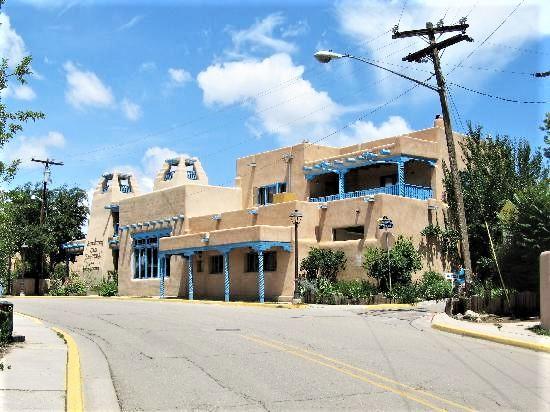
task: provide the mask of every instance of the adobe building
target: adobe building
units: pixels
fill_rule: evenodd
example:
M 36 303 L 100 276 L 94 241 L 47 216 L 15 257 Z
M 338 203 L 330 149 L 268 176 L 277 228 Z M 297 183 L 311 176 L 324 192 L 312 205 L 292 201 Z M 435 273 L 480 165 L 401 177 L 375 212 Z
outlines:
M 302 213 L 298 234 L 300 259 L 306 256 L 311 246 L 343 250 L 347 257 L 347 269 L 338 276 L 345 279 L 368 278 L 361 264 L 366 246 L 386 246 L 387 235 L 390 245 L 399 234 L 410 237 L 421 249 L 424 267 L 440 271 L 451 270 L 436 245 L 428 244 L 420 233 L 429 223 L 445 226 L 447 206 L 444 202 L 442 162 L 448 159 L 442 119 L 437 117 L 432 128 L 345 147 L 331 147 L 306 142 L 237 159 L 235 187 L 211 186 L 198 158 L 180 157 L 166 160 L 156 177 L 152 193 L 139 194 L 130 175 L 104 174 L 94 195 L 88 234 L 86 240 L 66 243 L 66 249 L 76 254 L 83 253 L 74 263 L 87 277 L 98 279 L 106 276 L 108 270 L 118 270 L 119 294 L 135 296 L 173 296 L 199 298 L 290 301 L 294 292 L 294 229 L 289 216 L 295 209 Z M 379 229 L 378 218 L 389 216 L 395 225 L 389 232 Z

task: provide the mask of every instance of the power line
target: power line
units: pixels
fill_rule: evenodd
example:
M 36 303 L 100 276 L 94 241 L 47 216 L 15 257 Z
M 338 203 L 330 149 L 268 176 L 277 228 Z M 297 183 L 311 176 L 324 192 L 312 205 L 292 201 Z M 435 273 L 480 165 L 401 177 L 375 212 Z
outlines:
M 473 93 L 499 100 L 513 103 L 528 104 L 546 104 L 550 103 L 550 102 L 546 101 L 526 101 L 515 99 L 508 98 L 500 96 L 493 95 L 488 93 L 473 89 L 466 87 L 456 83 L 450 82 L 449 83 L 455 86 Z
M 485 37 L 485 39 L 480 43 L 463 59 L 452 68 L 447 74 L 447 75 L 451 74 L 455 70 L 462 65 L 463 62 L 468 59 L 492 37 L 505 23 L 519 8 L 524 2 L 526 0 L 521 0 L 509 14 L 501 21 L 499 25 L 498 24 L 489 35 Z

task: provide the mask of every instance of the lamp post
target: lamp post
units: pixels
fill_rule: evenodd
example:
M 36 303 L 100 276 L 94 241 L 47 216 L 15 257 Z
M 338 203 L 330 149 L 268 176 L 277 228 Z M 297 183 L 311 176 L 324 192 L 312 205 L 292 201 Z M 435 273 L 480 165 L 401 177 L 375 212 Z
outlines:
M 298 225 L 300 224 L 303 214 L 297 210 L 292 211 L 289 216 L 294 227 L 294 251 L 295 265 L 294 288 L 294 300 L 299 300 L 300 296 L 298 290 L 299 266 L 298 243 Z
M 387 258 L 388 262 L 388 272 L 389 288 L 390 293 L 392 289 L 391 271 L 390 266 L 391 262 L 390 258 L 389 239 L 389 234 L 388 229 L 394 228 L 393 227 L 393 221 L 389 218 L 387 216 L 383 216 L 383 217 L 378 219 L 379 226 L 379 229 L 383 229 L 385 230 L 386 240 Z
M 40 295 L 40 279 L 44 277 L 44 256 L 43 249 L 41 246 L 40 251 L 40 272 L 35 278 L 35 295 Z M 29 197 L 33 200 L 37 200 L 41 202 L 40 225 L 41 229 L 43 230 L 45 220 L 47 213 L 45 202 L 45 200 L 43 197 L 39 197 L 33 194 Z M 43 192 L 44 197 L 45 192 Z
M 20 288 L 19 292 L 20 296 L 25 296 L 25 282 L 24 277 L 25 273 L 25 267 L 24 264 L 20 274 Z M 26 259 L 26 250 L 28 249 L 28 245 L 24 242 L 21 246 L 22 254 L 22 264 L 24 256 Z

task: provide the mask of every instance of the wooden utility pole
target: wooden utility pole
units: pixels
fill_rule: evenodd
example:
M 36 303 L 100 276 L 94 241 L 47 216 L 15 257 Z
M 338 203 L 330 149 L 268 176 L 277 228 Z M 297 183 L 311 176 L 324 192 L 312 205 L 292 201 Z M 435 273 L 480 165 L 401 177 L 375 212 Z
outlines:
M 43 181 L 41 197 L 40 225 L 43 228 L 45 221 L 47 210 L 47 185 L 49 181 L 50 177 L 50 165 L 57 165 L 61 166 L 65 164 L 62 162 L 56 162 L 52 159 L 47 158 L 46 160 L 32 158 L 31 161 L 44 164 Z M 44 262 L 43 247 L 41 250 L 41 273 L 35 276 L 35 294 L 39 296 L 40 290 L 39 285 L 39 281 L 44 275 Z
M 447 102 L 445 82 L 441 69 L 439 51 L 445 48 L 465 40 L 470 42 L 474 40 L 465 34 L 465 32 L 469 25 L 465 23 L 465 19 L 462 19 L 459 25 L 446 26 L 442 24 L 435 26 L 431 23 L 427 21 L 425 29 L 413 30 L 401 32 L 396 29 L 392 37 L 393 39 L 409 37 L 421 37 L 428 41 L 429 46 L 406 56 L 401 60 L 411 62 L 426 62 L 428 58 L 432 60 L 436 77 L 442 112 L 452 180 L 457 208 L 459 230 L 461 237 L 461 249 L 465 272 L 465 280 L 468 284 L 472 279 L 472 268 L 469 245 L 468 232 L 461 184 L 457 165 L 455 145 Z M 462 32 L 439 42 L 436 41 L 435 35 L 459 31 Z

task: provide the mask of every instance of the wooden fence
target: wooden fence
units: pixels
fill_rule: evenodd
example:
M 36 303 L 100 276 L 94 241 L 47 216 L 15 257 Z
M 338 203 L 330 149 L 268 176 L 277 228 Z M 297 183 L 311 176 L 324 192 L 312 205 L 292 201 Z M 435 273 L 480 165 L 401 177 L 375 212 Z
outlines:
M 518 292 L 510 294 L 510 303 L 509 305 L 505 297 L 495 297 L 473 296 L 467 299 L 453 300 L 453 305 L 452 314 L 463 313 L 467 309 L 480 313 L 486 313 L 498 315 L 531 316 L 539 315 L 540 311 L 540 305 L 539 294 L 536 292 Z

